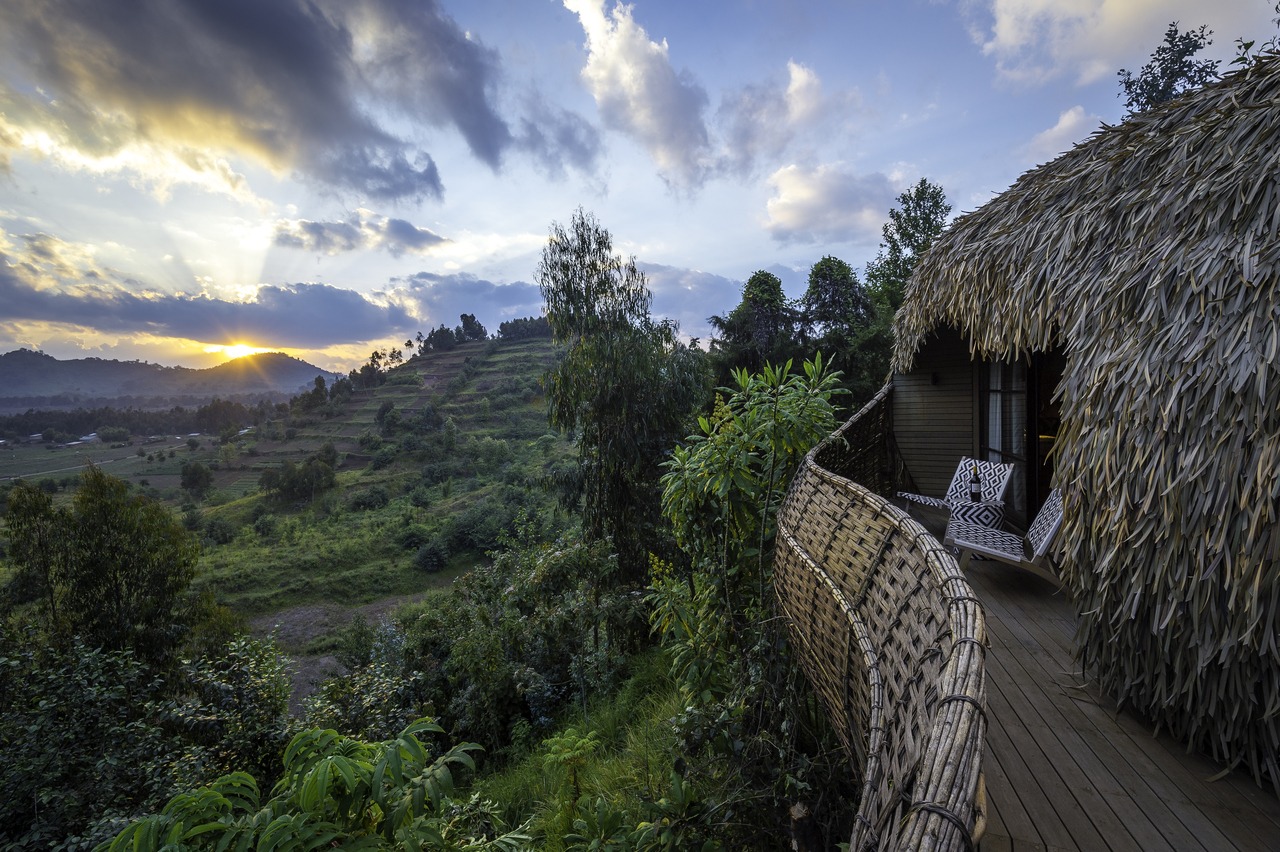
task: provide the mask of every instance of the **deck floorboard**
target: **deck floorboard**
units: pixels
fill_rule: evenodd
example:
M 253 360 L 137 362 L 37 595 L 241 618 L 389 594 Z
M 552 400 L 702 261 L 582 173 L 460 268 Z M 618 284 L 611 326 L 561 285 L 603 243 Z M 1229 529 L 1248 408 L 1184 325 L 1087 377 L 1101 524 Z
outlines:
M 1120 711 L 1081 676 L 1073 658 L 1075 618 L 1070 602 L 1049 583 L 994 562 L 972 562 L 968 576 L 985 608 L 990 645 L 987 656 L 988 728 L 984 768 L 989 812 L 988 829 L 980 846 L 982 852 L 1017 850 L 1197 850 L 1259 852 L 1280 851 L 1280 798 L 1258 787 L 1246 773 L 1236 771 L 1217 781 L 1208 780 L 1221 771 L 1204 756 L 1186 753 L 1184 747 L 1167 735 L 1153 735 L 1149 724 Z

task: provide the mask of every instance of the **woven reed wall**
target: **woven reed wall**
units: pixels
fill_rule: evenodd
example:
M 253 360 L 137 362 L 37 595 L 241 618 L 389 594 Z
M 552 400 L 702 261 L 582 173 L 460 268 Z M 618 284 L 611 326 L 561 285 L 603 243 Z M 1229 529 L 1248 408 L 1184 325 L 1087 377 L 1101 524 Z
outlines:
M 979 793 L 985 726 L 985 627 L 982 610 L 951 555 L 920 525 L 854 478 L 863 477 L 886 493 L 893 485 L 893 451 L 887 436 L 890 385 L 866 407 L 806 457 L 779 512 L 774 575 L 776 591 L 803 666 L 862 777 L 862 794 L 851 843 L 852 850 L 907 849 L 961 850 L 971 847 L 983 824 Z

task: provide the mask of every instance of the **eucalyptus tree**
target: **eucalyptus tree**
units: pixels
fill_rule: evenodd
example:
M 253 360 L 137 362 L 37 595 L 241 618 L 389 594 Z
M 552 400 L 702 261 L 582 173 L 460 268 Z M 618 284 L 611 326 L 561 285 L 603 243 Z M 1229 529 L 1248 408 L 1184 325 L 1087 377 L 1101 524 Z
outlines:
M 882 242 L 876 258 L 866 265 L 867 285 L 874 299 L 885 304 L 894 312 L 900 306 L 905 288 L 918 259 L 941 233 L 952 209 L 941 186 L 922 178 L 911 189 L 898 196 L 898 206 L 889 211 L 888 220 L 882 227 Z
M 874 306 L 873 316 L 851 343 L 852 356 L 841 365 L 846 374 L 846 384 L 853 392 L 852 404 L 856 407 L 867 400 L 883 383 L 887 375 L 893 347 L 893 318 L 903 299 L 905 290 L 918 260 L 945 228 L 951 209 L 942 187 L 922 178 L 912 188 L 898 196 L 898 206 L 889 211 L 888 220 L 882 227 L 882 242 L 876 258 L 867 264 L 865 272 L 866 290 Z
M 614 252 L 611 234 L 590 214 L 578 208 L 567 227 L 553 222 L 536 274 L 554 340 L 566 348 L 546 380 L 550 424 L 577 436 L 584 531 L 590 540 L 611 536 L 618 554 L 620 571 L 627 581 L 641 580 L 660 517 L 658 476 L 663 455 L 685 432 L 693 410 L 705 400 L 708 390 L 704 356 L 680 341 L 676 324 L 669 320 L 655 321 L 650 314 L 652 294 L 633 257 L 626 260 Z

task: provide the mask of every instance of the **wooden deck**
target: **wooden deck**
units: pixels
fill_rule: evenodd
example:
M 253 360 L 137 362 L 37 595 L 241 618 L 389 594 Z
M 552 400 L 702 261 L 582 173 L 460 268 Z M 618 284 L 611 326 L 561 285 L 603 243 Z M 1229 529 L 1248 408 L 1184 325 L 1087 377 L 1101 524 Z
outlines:
M 1127 713 L 1117 714 L 1114 705 L 1083 681 L 1071 657 L 1075 615 L 1069 602 L 1049 583 L 1002 565 L 974 561 L 967 575 L 985 606 L 990 643 L 987 656 L 988 736 L 984 768 L 989 806 L 988 826 L 979 848 L 984 852 L 1012 850 L 1280 850 L 1280 800 L 1240 772 L 1209 782 L 1220 769 L 1204 757 L 1186 754 L 1183 747 L 1166 735 L 1153 736 L 1150 728 Z

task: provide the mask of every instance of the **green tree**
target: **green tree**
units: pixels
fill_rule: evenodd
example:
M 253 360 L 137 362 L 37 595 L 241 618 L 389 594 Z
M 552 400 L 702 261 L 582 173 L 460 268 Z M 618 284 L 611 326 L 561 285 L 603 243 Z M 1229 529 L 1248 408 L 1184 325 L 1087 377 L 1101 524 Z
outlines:
M 485 340 L 488 336 L 487 331 L 483 325 L 478 322 L 474 314 L 464 314 L 460 315 L 461 324 L 458 328 L 461 333 L 459 337 L 460 342 L 477 341 Z
M 659 635 L 685 709 L 674 722 L 690 766 L 687 778 L 699 778 L 699 795 L 708 810 L 730 812 L 748 805 L 760 815 L 752 822 L 759 833 L 786 822 L 789 806 L 802 802 L 826 832 L 828 848 L 842 825 L 847 837 L 845 802 L 857 800 L 854 791 L 836 792 L 850 780 L 823 716 L 790 655 L 787 639 L 770 587 L 777 508 L 803 455 L 833 428 L 837 378 L 816 358 L 797 376 L 787 365 L 750 375 L 740 370 L 713 413 L 699 421 L 699 431 L 673 452 L 665 473 L 663 507 L 694 570 L 684 577 L 669 567 L 655 571 L 648 602 L 652 605 L 651 625 Z M 717 831 L 729 848 L 782 848 L 787 837 L 733 837 L 731 826 Z
M 92 848 L 93 842 L 109 839 L 120 828 L 110 829 L 111 817 L 132 816 L 138 807 L 157 807 L 174 792 L 185 765 L 179 758 L 181 747 L 161 726 L 151 702 L 160 690 L 157 678 L 129 652 L 109 652 L 74 640 L 62 648 L 46 647 L 36 635 L 8 634 L 0 637 L 0 800 L 0 849 Z
M 12 560 L 19 575 L 40 592 L 45 623 L 53 636 L 79 636 L 90 645 L 112 651 L 130 649 L 143 661 L 162 666 L 170 661 L 184 635 L 191 602 L 187 594 L 198 556 L 198 543 L 164 506 L 143 496 L 129 495 L 128 485 L 91 465 L 85 472 L 70 508 L 54 507 L 46 494 L 21 483 L 10 497 L 7 521 Z
M 866 401 L 883 384 L 888 372 L 893 346 L 893 318 L 902 302 L 906 286 L 919 259 L 944 229 L 951 209 L 942 188 L 922 178 L 915 186 L 898 197 L 898 206 L 890 210 L 882 231 L 883 240 L 876 258 L 866 265 L 866 284 L 874 309 L 871 321 L 851 340 L 851 353 L 844 363 L 846 385 L 853 393 L 852 404 L 856 407 Z
M 865 290 L 850 266 L 844 261 L 832 256 L 825 256 L 811 267 L 807 289 L 801 301 L 801 317 L 807 333 L 818 341 L 820 350 L 843 349 L 855 331 L 869 322 L 873 315 L 873 305 Z
M 898 196 L 898 207 L 889 210 L 889 219 L 882 228 L 882 241 L 876 259 L 868 264 L 866 270 L 867 285 L 873 299 L 895 311 L 901 304 L 905 288 L 919 258 L 942 232 L 952 209 L 941 186 L 922 178 L 909 190 Z
M 567 348 L 546 379 L 549 416 L 552 426 L 577 433 L 582 479 L 584 529 L 590 539 L 613 538 L 625 581 L 643 578 L 659 517 L 658 465 L 663 452 L 682 434 L 692 410 L 706 398 L 705 370 L 702 355 L 679 342 L 674 321 L 655 322 L 650 315 L 651 293 L 633 258 L 625 261 L 613 252 L 611 235 L 590 214 L 578 209 L 567 228 L 554 222 L 536 274 L 555 341 Z
M 765 270 L 757 270 L 744 284 L 741 302 L 727 317 L 713 316 L 708 319 L 718 335 L 712 342 L 712 352 L 719 364 L 722 375 L 726 378 L 732 369 L 741 367 L 753 371 L 759 370 L 767 363 L 782 363 L 796 349 L 797 313 L 784 295 L 781 279 Z
M 1199 88 L 1219 78 L 1217 60 L 1197 60 L 1192 57 L 1212 42 L 1212 32 L 1204 26 L 1182 33 L 1175 20 L 1169 24 L 1163 41 L 1136 75 L 1124 68 L 1118 72 L 1121 88 L 1120 96 L 1124 97 L 1128 117 L 1172 100 L 1185 92 Z
M 207 466 L 202 463 L 194 461 L 187 461 L 182 464 L 180 485 L 183 489 L 187 491 L 196 499 L 201 499 L 213 484 L 213 473 Z

